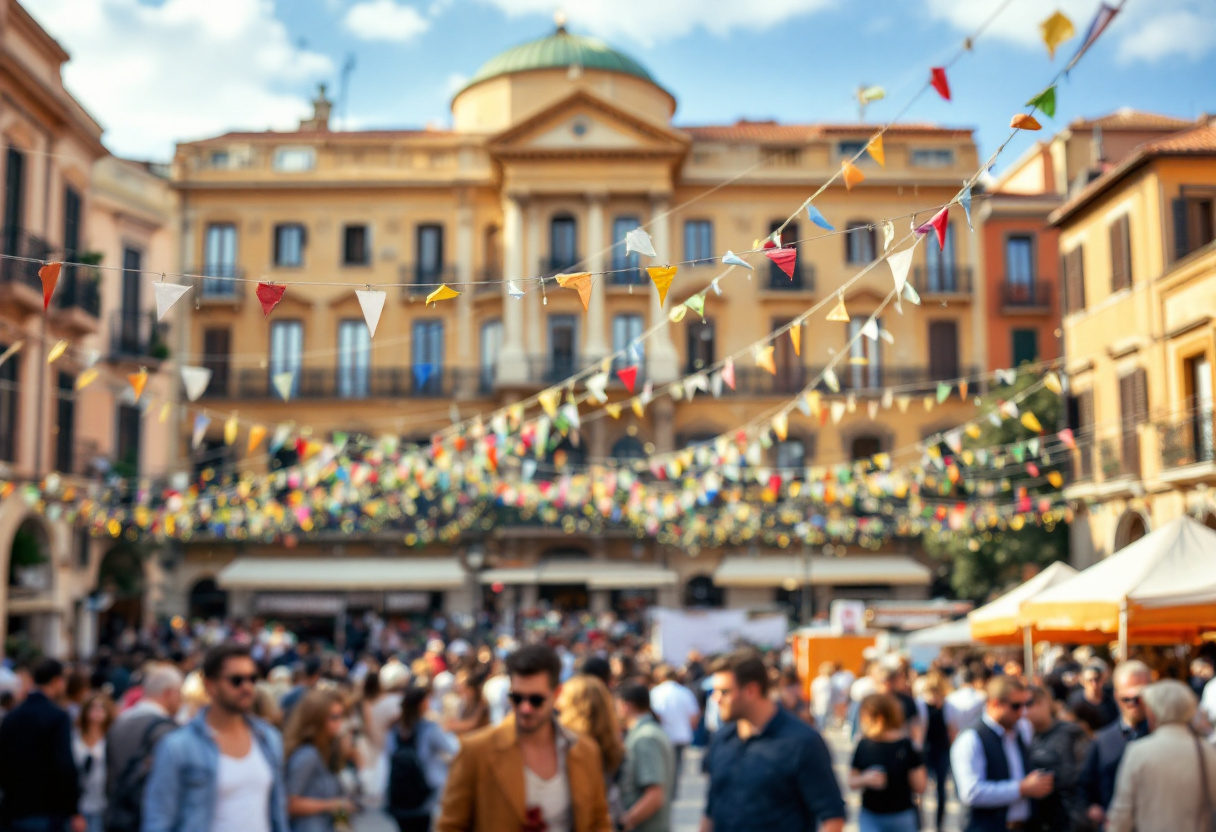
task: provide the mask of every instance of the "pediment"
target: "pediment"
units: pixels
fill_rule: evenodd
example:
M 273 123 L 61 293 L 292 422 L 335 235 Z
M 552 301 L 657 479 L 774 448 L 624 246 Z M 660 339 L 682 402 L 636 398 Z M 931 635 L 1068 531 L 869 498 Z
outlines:
M 584 90 L 580 90 L 496 136 L 489 143 L 490 152 L 500 156 L 619 155 L 664 156 L 682 155 L 691 142 L 687 137 L 671 129 L 640 118 Z

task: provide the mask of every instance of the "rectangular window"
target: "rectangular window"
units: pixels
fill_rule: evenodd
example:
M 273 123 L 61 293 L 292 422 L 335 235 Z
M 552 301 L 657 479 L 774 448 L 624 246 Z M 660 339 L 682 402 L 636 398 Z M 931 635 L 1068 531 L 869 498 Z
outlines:
M 1095 451 L 1094 433 L 1095 425 L 1094 397 L 1092 390 L 1086 390 L 1078 393 L 1076 398 L 1077 404 L 1076 439 L 1080 461 L 1079 472 L 1080 479 L 1089 479 L 1093 474 L 1093 467 Z
M 444 264 L 444 250 L 443 227 L 435 224 L 424 224 L 417 226 L 416 234 L 417 256 L 416 282 L 425 284 L 442 282 L 442 275 Z
M 854 220 L 849 223 L 847 232 L 845 236 L 846 256 L 846 262 L 850 264 L 867 264 L 875 260 L 876 238 L 875 230 L 868 222 Z
M 212 374 L 209 384 L 203 396 L 225 397 L 229 395 L 231 355 L 231 329 L 224 327 L 208 327 L 203 330 L 203 351 L 202 366 L 210 370 Z
M 502 349 L 503 335 L 503 325 L 501 320 L 495 319 L 483 323 L 481 329 L 480 378 L 482 392 L 487 392 L 492 389 L 495 381 L 498 356 Z
M 72 187 L 65 187 L 63 246 L 66 258 L 75 260 L 75 255 L 79 252 L 82 217 L 82 202 L 80 194 Z
M 918 167 L 938 168 L 951 167 L 955 164 L 954 151 L 947 148 L 935 148 L 931 149 L 913 149 L 910 154 L 910 165 Z
M 138 406 L 122 404 L 118 406 L 116 456 L 114 472 L 120 476 L 129 478 L 138 477 L 140 470 L 140 462 L 142 414 Z
M 930 376 L 935 381 L 956 379 L 959 375 L 957 323 L 950 321 L 934 321 L 929 326 Z
M 303 342 L 303 323 L 297 320 L 277 320 L 270 323 L 270 346 L 269 369 L 273 392 L 273 380 L 276 375 L 289 372 L 293 375 L 292 392 L 293 398 L 299 394 L 302 362 Z
M 958 274 L 955 264 L 955 237 L 951 223 L 948 228 L 944 248 L 937 245 L 934 240 L 926 248 L 927 281 L 925 287 L 928 292 L 950 293 L 959 291 Z
M 775 392 L 786 394 L 800 392 L 806 384 L 806 370 L 802 358 L 794 351 L 792 341 L 788 335 L 783 335 L 775 340 L 774 360 L 777 371 L 773 380 Z M 789 322 L 788 318 L 782 319 L 770 319 L 770 331 L 786 326 Z
M 364 319 L 348 319 L 339 322 L 338 337 L 337 393 L 340 398 L 366 398 L 370 392 L 370 334 Z
M 1068 313 L 1082 311 L 1085 307 L 1084 262 L 1083 245 L 1078 245 L 1063 256 L 1063 269 L 1065 277 L 1065 307 Z
M 20 150 L 10 146 L 6 153 L 5 192 L 3 243 L 5 254 L 16 255 L 21 253 L 20 248 L 24 224 L 25 170 L 25 156 Z M 6 263 L 5 268 L 13 268 Z
M 1024 234 L 1007 236 L 1005 255 L 1006 279 L 1007 285 L 1011 286 L 1028 287 L 1033 285 L 1035 276 L 1034 259 L 1034 235 Z
M 716 260 L 713 244 L 713 226 L 710 220 L 687 220 L 684 225 L 684 236 L 685 260 L 712 262 Z
M 614 353 L 627 353 L 614 359 L 614 369 L 620 369 L 624 367 L 642 363 L 644 358 L 643 343 L 639 340 L 643 331 L 643 317 L 639 314 L 620 314 L 613 317 L 612 334 L 612 348 Z
M 848 334 L 850 342 L 849 372 L 848 381 L 851 389 L 875 389 L 883 386 L 881 341 L 870 339 L 860 333 L 866 320 L 861 316 L 857 316 L 848 322 Z M 881 321 L 876 322 L 881 331 Z
M 438 395 L 442 392 L 444 361 L 444 322 L 440 320 L 418 320 L 413 323 L 412 333 L 413 341 L 412 348 L 413 388 L 416 395 Z
M 315 165 L 315 150 L 310 147 L 286 147 L 276 149 L 273 158 L 273 170 L 281 172 L 303 172 L 312 170 Z
M 62 473 L 74 473 L 75 407 L 75 385 L 76 377 L 72 374 L 60 372 L 58 376 L 57 403 L 56 464 L 56 470 Z
M 803 441 L 799 439 L 789 439 L 778 442 L 775 448 L 775 466 L 787 475 L 802 476 L 803 472 L 796 470 L 804 467 L 806 456 L 806 450 Z
M 612 235 L 612 282 L 617 285 L 638 284 L 642 283 L 643 277 L 640 268 L 639 254 L 635 252 L 626 253 L 624 240 L 627 234 L 640 226 L 639 220 L 632 216 L 614 217 Z
M 306 231 L 303 225 L 298 223 L 277 224 L 274 228 L 274 265 L 281 267 L 299 267 L 303 265 L 303 253 L 306 242 Z
M 576 316 L 568 315 L 551 315 L 548 320 L 550 354 L 547 381 L 554 382 L 563 380 L 574 374 L 577 368 L 578 356 L 578 320 Z
M 237 234 L 235 225 L 230 223 L 211 223 L 206 228 L 204 244 L 204 273 L 214 277 L 237 277 Z M 232 297 L 236 295 L 238 284 L 230 280 L 203 279 L 202 295 L 213 297 Z
M 15 454 L 17 447 L 19 409 L 18 405 L 20 385 L 19 380 L 19 370 L 20 362 L 14 357 L 0 365 L 0 460 L 8 462 L 16 462 Z M 0 353 L 8 349 L 10 344 L 0 343 Z
M 141 304 L 141 288 L 143 283 L 142 266 L 142 250 L 124 246 L 123 253 L 123 270 L 120 275 L 121 295 L 117 321 L 115 325 L 113 346 L 119 355 L 131 356 L 142 355 L 144 347 L 141 324 L 144 319 Z
M 577 252 L 577 224 L 574 217 L 567 215 L 555 216 L 551 221 L 550 260 L 548 265 L 550 270 L 563 270 L 576 264 L 579 260 Z
M 1013 329 L 1012 334 L 1012 364 L 1016 367 L 1024 363 L 1036 364 L 1039 358 L 1038 339 L 1038 329 Z
M 1140 453 L 1138 427 L 1148 421 L 1147 376 L 1145 369 L 1139 369 L 1119 378 L 1121 434 L 1121 473 L 1138 475 L 1140 470 Z
M 837 143 L 837 155 L 840 160 L 848 161 L 857 157 L 857 164 L 869 158 L 868 154 L 863 153 L 868 144 L 868 140 L 842 140 Z M 859 152 L 862 156 L 858 157 Z
M 1110 254 L 1111 262 L 1111 292 L 1117 292 L 1132 285 L 1132 269 L 1129 216 L 1125 213 L 1109 225 Z
M 1175 260 L 1184 258 L 1192 252 L 1211 244 L 1216 238 L 1216 196 L 1205 195 L 1181 197 L 1173 200 L 1174 238 L 1174 248 Z
M 707 319 L 703 321 L 691 321 L 686 325 L 687 341 L 687 372 L 691 373 L 699 371 L 715 364 L 715 327 L 712 319 Z
M 213 168 L 222 169 L 227 169 L 230 165 L 230 156 L 228 150 L 214 150 L 210 153 L 209 162 L 209 166 Z
M 365 224 L 350 224 L 343 227 L 343 265 L 350 265 L 361 266 L 370 264 L 370 238 L 369 227 Z

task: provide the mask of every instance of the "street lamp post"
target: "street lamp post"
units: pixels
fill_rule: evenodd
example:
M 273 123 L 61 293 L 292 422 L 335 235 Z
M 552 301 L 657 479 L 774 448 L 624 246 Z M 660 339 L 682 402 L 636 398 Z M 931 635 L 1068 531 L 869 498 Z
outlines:
M 473 543 L 465 551 L 465 563 L 471 586 L 470 595 L 471 599 L 473 626 L 476 627 L 477 620 L 481 605 L 480 592 L 481 588 L 480 581 L 480 572 L 485 564 L 485 554 L 484 547 L 479 543 Z

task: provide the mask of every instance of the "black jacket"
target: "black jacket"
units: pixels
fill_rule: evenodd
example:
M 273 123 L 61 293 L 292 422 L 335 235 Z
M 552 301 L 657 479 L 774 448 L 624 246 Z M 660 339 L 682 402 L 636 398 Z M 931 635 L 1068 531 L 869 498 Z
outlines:
M 1147 733 L 1147 727 L 1142 725 L 1132 729 L 1125 729 L 1123 721 L 1119 719 L 1097 732 L 1090 745 L 1080 777 L 1079 786 L 1088 805 L 1098 805 L 1104 810 L 1108 809 L 1114 796 L 1118 767 L 1127 744 Z
M 1034 802 L 1032 828 L 1041 832 L 1071 832 L 1084 817 L 1088 804 L 1081 794 L 1077 785 L 1089 741 L 1083 729 L 1074 723 L 1057 722 L 1044 732 L 1034 736 L 1028 754 L 1028 763 L 1031 770 L 1040 769 L 1054 774 L 1054 790 L 1049 796 Z
M 41 817 L 65 819 L 77 814 L 80 791 L 79 776 L 72 753 L 71 722 L 69 715 L 40 692 L 34 691 L 0 723 L 0 790 L 4 794 L 0 806 L 0 823 L 22 818 Z

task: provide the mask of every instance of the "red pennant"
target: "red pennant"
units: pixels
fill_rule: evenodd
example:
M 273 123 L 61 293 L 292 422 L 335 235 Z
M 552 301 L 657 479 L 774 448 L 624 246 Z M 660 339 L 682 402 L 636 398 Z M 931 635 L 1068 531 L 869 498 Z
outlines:
M 256 290 L 256 294 L 260 303 L 265 316 L 269 316 L 271 312 L 279 303 L 282 299 L 285 293 L 286 285 L 263 283 L 258 283 Z
M 796 261 L 796 248 L 776 248 L 767 250 L 763 253 L 783 272 L 792 280 Z
M 296 455 L 302 460 L 305 456 L 307 445 L 307 441 L 301 437 L 297 437 L 295 444 Z
M 944 249 L 944 243 L 946 238 L 949 206 L 946 206 L 927 222 L 916 229 L 916 232 L 922 234 L 928 234 L 931 229 L 935 232 L 940 249 Z
M 42 283 L 44 295 L 44 313 L 47 309 L 55 289 L 60 275 L 61 263 L 55 262 L 53 263 L 48 263 L 40 267 L 38 274 Z
M 635 386 L 638 369 L 637 365 L 625 367 L 617 371 L 617 375 L 624 384 L 630 393 L 633 394 L 635 390 Z
M 944 67 L 935 67 L 931 69 L 931 84 L 938 93 L 947 101 L 951 101 L 951 92 Z
M 487 448 L 487 461 L 491 471 L 497 471 L 498 463 L 497 447 L 491 446 Z

